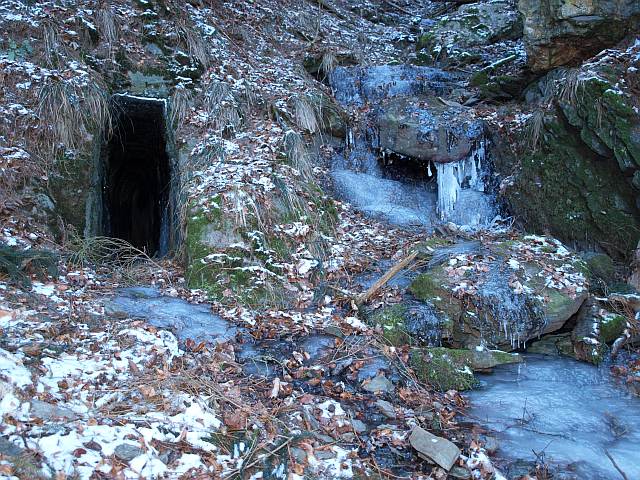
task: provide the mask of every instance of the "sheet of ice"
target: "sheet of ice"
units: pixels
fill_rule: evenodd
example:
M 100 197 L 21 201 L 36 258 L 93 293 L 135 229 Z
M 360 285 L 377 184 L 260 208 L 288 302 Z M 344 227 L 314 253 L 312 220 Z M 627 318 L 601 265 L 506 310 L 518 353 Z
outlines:
M 332 177 L 336 188 L 339 194 L 358 209 L 369 215 L 380 217 L 394 224 L 405 226 L 414 225 L 430 229 L 439 222 L 436 210 L 438 195 L 421 185 L 414 185 L 373 175 L 346 170 L 333 170 Z M 455 205 L 447 216 L 447 220 L 459 225 L 480 226 L 489 224 L 496 214 L 495 202 L 491 196 L 485 193 L 468 189 L 461 189 L 457 192 Z
M 188 339 L 196 341 L 223 342 L 235 337 L 238 329 L 220 317 L 212 313 L 209 306 L 204 304 L 193 304 L 181 299 L 162 295 L 155 288 L 135 287 L 120 290 L 116 297 L 106 303 L 105 308 L 108 314 L 146 319 L 153 326 L 174 331 L 179 340 L 183 342 Z
M 605 365 L 599 368 L 567 358 L 526 355 L 524 363 L 497 367 L 493 374 L 481 376 L 485 386 L 469 394 L 472 403 L 467 415 L 499 432 L 499 456 L 512 460 L 518 459 L 535 460 L 532 450 L 545 453 L 545 460 L 552 464 L 573 464 L 572 468 L 581 480 L 606 480 L 621 477 L 605 454 L 606 449 L 630 479 L 640 477 L 640 399 L 632 396 L 624 389 L 614 384 Z
M 421 187 L 405 184 L 399 181 L 382 178 L 365 173 L 360 173 L 347 170 L 337 170 L 332 172 L 332 176 L 338 191 L 342 196 L 360 210 L 373 216 L 379 216 L 392 223 L 400 225 L 416 225 L 430 227 L 436 220 L 435 216 L 436 194 Z

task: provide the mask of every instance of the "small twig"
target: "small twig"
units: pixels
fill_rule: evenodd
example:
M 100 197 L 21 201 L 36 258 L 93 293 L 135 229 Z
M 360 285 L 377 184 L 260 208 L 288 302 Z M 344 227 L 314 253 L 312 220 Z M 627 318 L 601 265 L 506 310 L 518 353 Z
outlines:
M 270 457 L 286 446 L 292 441 L 294 437 L 289 437 L 283 444 L 259 458 L 247 465 L 237 469 L 231 471 L 226 474 L 227 477 L 234 475 L 242 470 L 246 470 L 251 468 L 259 463 L 265 459 Z
M 629 480 L 627 476 L 623 470 L 617 464 L 612 456 L 607 449 L 605 449 L 605 453 L 617 471 L 620 473 L 624 480 Z
M 399 271 L 403 269 L 416 258 L 419 252 L 414 251 L 399 261 L 392 267 L 377 281 L 365 292 L 356 298 L 356 304 L 360 305 L 368 301 L 374 294 L 394 277 Z
M 413 16 L 415 14 L 410 11 L 404 8 L 389 0 L 383 0 L 384 3 L 396 9 L 405 14 Z

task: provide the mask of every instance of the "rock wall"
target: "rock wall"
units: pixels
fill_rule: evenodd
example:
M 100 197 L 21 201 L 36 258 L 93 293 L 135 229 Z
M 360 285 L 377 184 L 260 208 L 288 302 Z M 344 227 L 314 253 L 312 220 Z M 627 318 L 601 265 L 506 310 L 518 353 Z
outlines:
M 624 51 L 610 51 L 577 70 L 551 72 L 527 92 L 530 101 L 538 103 L 538 110 L 530 115 L 524 128 L 517 132 L 526 147 L 510 160 L 502 158 L 502 169 L 516 168 L 517 173 L 503 184 L 506 199 L 514 215 L 521 220 L 528 230 L 551 233 L 566 241 L 589 247 L 597 246 L 616 258 L 626 258 L 635 247 L 640 237 L 640 215 L 638 208 L 640 197 L 640 118 L 638 103 L 640 43 Z
M 575 64 L 594 55 L 618 42 L 628 33 L 637 30 L 640 19 L 640 2 L 632 0 L 520 0 L 518 7 L 524 18 L 524 36 L 529 66 L 536 71 L 545 71 L 559 66 Z

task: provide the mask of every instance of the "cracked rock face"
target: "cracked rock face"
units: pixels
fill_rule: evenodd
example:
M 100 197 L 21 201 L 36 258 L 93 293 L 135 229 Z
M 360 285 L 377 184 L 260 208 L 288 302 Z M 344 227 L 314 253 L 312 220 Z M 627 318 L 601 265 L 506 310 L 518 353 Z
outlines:
M 627 0 L 519 0 L 518 7 L 524 18 L 524 37 L 529 65 L 533 71 L 545 71 L 559 66 L 575 64 L 618 42 L 628 33 L 634 30 L 640 22 L 640 2 Z

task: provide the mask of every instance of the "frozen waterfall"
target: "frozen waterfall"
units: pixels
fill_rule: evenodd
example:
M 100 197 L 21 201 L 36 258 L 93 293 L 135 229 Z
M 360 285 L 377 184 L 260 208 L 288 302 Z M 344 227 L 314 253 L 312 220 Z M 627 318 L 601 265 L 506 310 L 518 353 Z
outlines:
M 462 189 L 468 189 L 483 193 L 485 189 L 482 177 L 482 168 L 485 158 L 486 149 L 484 140 L 483 139 L 467 158 L 456 162 L 442 163 L 436 163 L 438 191 L 437 194 L 437 209 L 438 215 L 441 220 L 449 220 L 452 216 L 456 208 Z

